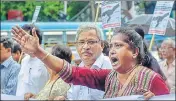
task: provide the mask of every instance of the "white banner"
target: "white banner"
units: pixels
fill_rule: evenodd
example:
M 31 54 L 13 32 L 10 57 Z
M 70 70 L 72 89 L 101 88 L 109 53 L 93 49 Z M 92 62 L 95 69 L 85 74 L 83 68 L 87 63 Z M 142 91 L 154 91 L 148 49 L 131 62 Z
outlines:
M 102 3 L 101 9 L 102 13 L 101 13 L 103 28 L 105 29 L 119 27 L 121 26 L 121 2 L 119 1 L 105 1 L 103 2 Z
M 143 95 L 132 95 L 130 96 L 125 96 L 113 98 L 101 99 L 104 100 L 128 100 L 141 101 L 145 100 Z M 148 100 L 150 101 L 151 99 L 151 101 L 155 100 L 162 101 L 163 100 L 168 101 L 172 100 L 175 101 L 175 94 L 169 94 L 165 95 L 154 96 Z
M 170 18 L 170 13 L 172 9 L 174 2 L 175 1 L 157 1 L 157 2 L 153 16 L 150 26 L 149 32 L 147 33 L 152 34 L 165 35 L 166 30 L 168 22 L 169 16 Z

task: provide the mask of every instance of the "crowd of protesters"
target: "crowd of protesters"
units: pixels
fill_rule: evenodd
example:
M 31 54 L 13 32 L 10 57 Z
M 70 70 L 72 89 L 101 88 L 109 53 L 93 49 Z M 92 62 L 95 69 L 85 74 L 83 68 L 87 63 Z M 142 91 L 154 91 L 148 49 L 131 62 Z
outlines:
M 42 37 L 39 29 L 34 25 L 27 25 L 27 24 L 20 27 L 15 25 L 12 29 L 13 36 L 14 41 L 7 37 L 1 36 L 0 45 L 1 43 L 1 63 L 0 67 L 1 71 L 1 94 L 5 94 L 19 96 L 23 96 L 27 100 L 31 98 L 39 100 L 95 100 L 122 96 L 137 95 L 144 95 L 145 100 L 154 96 L 175 93 L 175 51 L 176 53 L 175 42 L 173 39 L 165 39 L 157 49 L 160 59 L 158 62 L 155 58 L 149 51 L 144 39 L 144 32 L 141 26 L 129 26 L 122 28 L 115 28 L 113 31 L 113 35 L 110 41 L 103 40 L 102 32 L 100 28 L 94 24 L 83 24 L 78 28 L 75 41 L 78 55 L 80 62 L 77 64 L 73 63 L 72 56 L 72 52 L 69 47 L 58 45 L 53 46 L 51 53 L 46 51 L 41 47 Z

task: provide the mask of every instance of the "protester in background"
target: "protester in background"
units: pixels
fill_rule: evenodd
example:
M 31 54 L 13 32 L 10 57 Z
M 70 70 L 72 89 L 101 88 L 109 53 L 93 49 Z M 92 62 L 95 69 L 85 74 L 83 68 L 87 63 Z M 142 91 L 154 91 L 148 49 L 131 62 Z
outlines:
M 49 68 L 47 68 L 49 73 L 50 73 L 50 78 L 43 89 L 37 94 L 36 95 L 31 93 L 26 93 L 25 96 L 25 100 L 29 100 L 29 98 L 33 98 L 37 100 L 52 100 L 57 96 L 65 96 L 70 87 L 70 85 L 66 83 L 61 79 L 57 73 Z M 54 56 L 58 57 L 65 60 L 70 63 L 71 63 L 71 59 L 72 53 L 70 49 L 70 48 L 60 45 L 56 45 L 54 46 L 53 46 L 51 54 Z
M 163 72 L 162 71 L 156 59 L 154 59 L 156 58 L 152 56 L 150 52 L 149 52 L 146 44 L 144 38 L 144 33 L 145 35 L 144 31 L 141 26 L 132 26 L 137 33 L 141 36 L 143 40 L 143 45 L 144 43 L 143 47 L 145 51 L 144 62 L 143 60 L 142 65 L 151 69 L 162 76 L 165 81 L 167 79 Z
M 104 47 L 103 48 L 103 52 L 105 56 L 109 56 L 109 45 L 108 41 L 104 40 L 103 39 L 103 43 L 102 41 Z
M 15 95 L 16 93 L 18 78 L 17 80 L 20 69 L 20 65 L 17 62 L 13 60 L 11 53 L 13 45 L 12 41 L 9 38 L 1 36 L 0 39 L 1 37 L 0 44 L 1 44 L 0 49 L 0 61 L 1 77 L 1 94 Z
M 21 64 L 21 68 L 20 72 L 18 76 L 18 82 L 16 95 L 19 96 L 24 96 L 25 93 L 30 92 L 34 94 L 38 94 L 39 92 L 44 86 L 45 85 L 49 78 L 49 74 L 44 64 L 41 60 L 36 57 L 35 56 L 35 55 L 27 50 L 22 50 L 25 52 L 30 55 L 25 56 L 22 61 Z M 24 30 L 28 33 L 26 34 L 32 35 L 32 29 L 34 28 L 36 29 L 37 37 L 39 38 L 38 42 L 40 43 L 40 46 L 42 41 L 42 36 L 39 30 L 39 29 L 36 28 L 36 26 L 32 25 L 25 24 L 27 25 L 22 26 L 23 30 Z
M 33 36 L 28 35 L 19 27 L 13 27 L 12 32 L 14 35 L 14 39 L 23 46 L 23 48 L 31 52 L 45 63 L 50 68 L 58 73 L 62 79 L 68 83 L 71 83 L 75 85 L 79 85 L 86 86 L 91 88 L 100 90 L 105 91 L 104 98 L 111 98 L 119 96 L 125 96 L 139 94 L 143 93 L 145 99 L 148 99 L 155 95 L 169 94 L 169 90 L 166 85 L 165 82 L 160 75 L 149 69 L 139 64 L 143 61 L 145 54 L 143 46 L 143 41 L 137 32 L 131 29 L 127 28 L 122 28 L 119 30 L 115 29 L 113 33 L 114 33 L 110 43 L 110 51 L 109 55 L 113 66 L 113 70 L 109 69 L 89 69 L 86 65 L 86 68 L 79 68 L 71 66 L 70 64 L 63 60 L 47 53 L 38 43 L 37 45 L 38 39 L 36 36 L 35 29 L 33 29 Z M 86 33 L 84 32 L 79 36 L 78 41 L 80 46 L 84 47 L 92 45 L 90 41 L 86 40 L 80 40 L 84 37 L 88 38 L 88 37 L 97 38 L 91 33 Z M 86 58 L 91 55 L 88 51 L 83 51 L 82 58 Z M 94 41 L 94 45 L 98 45 L 98 41 Z
M 94 24 L 83 24 L 78 28 L 76 38 L 75 40 L 77 44 L 76 43 L 76 48 L 79 55 L 82 61 L 79 65 L 79 67 L 84 67 L 84 68 L 88 67 L 91 69 L 112 69 L 112 66 L 110 60 L 107 56 L 104 56 L 102 52 L 103 48 L 101 41 L 103 38 L 102 31 Z M 89 87 L 77 85 L 71 85 L 71 89 L 69 91 L 67 95 L 67 98 L 70 100 L 93 100 L 102 99 L 104 94 L 104 92 L 99 90 L 89 88 Z
M 23 54 L 20 46 L 18 43 L 14 42 L 13 48 L 12 51 L 12 56 L 15 61 L 19 63 L 21 63 L 21 61 L 24 57 L 25 56 L 24 53 Z M 21 56 L 21 54 L 22 54 L 22 55 Z
M 161 47 L 159 45 L 157 48 L 158 58 L 159 56 L 158 62 L 160 62 L 164 60 L 162 54 Z
M 161 47 L 162 55 L 165 60 L 161 62 L 160 61 L 160 66 L 166 76 L 168 85 L 169 85 L 170 91 L 170 93 L 174 93 L 176 92 L 175 89 L 175 67 L 176 69 L 175 64 L 175 51 L 176 53 L 175 49 L 176 51 L 175 45 L 175 41 L 174 41 L 171 39 L 167 39 L 163 41 L 161 45 Z

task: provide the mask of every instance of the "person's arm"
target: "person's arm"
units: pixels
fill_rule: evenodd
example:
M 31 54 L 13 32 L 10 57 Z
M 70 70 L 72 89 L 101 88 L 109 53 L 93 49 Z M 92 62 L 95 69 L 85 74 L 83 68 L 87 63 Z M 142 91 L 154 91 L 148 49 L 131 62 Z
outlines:
M 21 46 L 25 53 L 32 54 L 33 54 L 38 58 L 44 62 L 45 64 L 46 65 L 53 70 L 58 73 L 63 67 L 63 60 L 52 55 L 47 55 L 50 54 L 43 49 L 42 48 L 39 43 L 39 39 L 36 33 L 35 28 L 32 30 L 32 35 L 30 35 L 26 32 L 20 27 L 18 26 L 16 26 L 12 28 L 12 33 L 14 34 L 13 39 L 17 41 Z
M 18 74 L 20 70 L 20 68 L 16 66 L 17 67 L 14 66 L 13 70 L 10 75 L 10 79 L 9 77 L 8 82 L 3 90 L 2 88 L 1 91 L 2 94 L 15 95 L 16 93 L 17 86 Z
M 24 50 L 27 50 L 27 53 L 29 53 L 33 54 L 42 61 L 43 61 L 45 65 L 46 65 L 51 69 L 58 73 L 62 79 L 69 83 L 73 83 L 75 85 L 80 85 L 87 86 L 91 88 L 95 88 L 98 89 L 103 90 L 105 89 L 104 87 L 105 79 L 107 75 L 110 71 L 108 70 L 95 70 L 72 67 L 66 62 L 64 64 L 64 60 L 52 55 L 48 55 L 48 54 L 39 44 L 39 40 L 36 34 L 35 29 L 35 27 L 32 31 L 33 36 L 32 36 L 27 33 L 21 28 L 17 26 L 12 28 L 12 32 L 14 35 L 14 37 L 13 38 L 21 45 Z
M 151 88 L 150 86 L 150 91 L 154 93 L 156 95 L 160 95 L 169 94 L 169 89 L 166 84 L 164 80 L 160 77 L 162 76 L 156 75 L 152 81 Z
M 71 65 L 67 63 L 64 67 L 59 73 L 60 76 L 64 81 L 68 83 L 72 83 L 74 85 L 79 85 L 86 86 L 90 88 L 97 89 L 104 91 L 105 90 L 104 86 L 105 88 L 105 80 L 107 76 L 111 70 L 109 69 L 99 69 L 101 70 L 93 69 L 85 68 L 71 67 Z

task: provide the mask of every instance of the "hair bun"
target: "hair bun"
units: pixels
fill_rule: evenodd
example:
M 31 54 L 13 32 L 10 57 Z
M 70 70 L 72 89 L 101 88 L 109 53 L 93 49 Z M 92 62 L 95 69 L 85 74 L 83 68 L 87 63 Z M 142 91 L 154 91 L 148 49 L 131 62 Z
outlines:
M 149 55 L 148 57 L 147 53 L 144 57 L 143 62 L 142 60 L 142 65 L 146 67 L 149 67 L 151 59 Z

